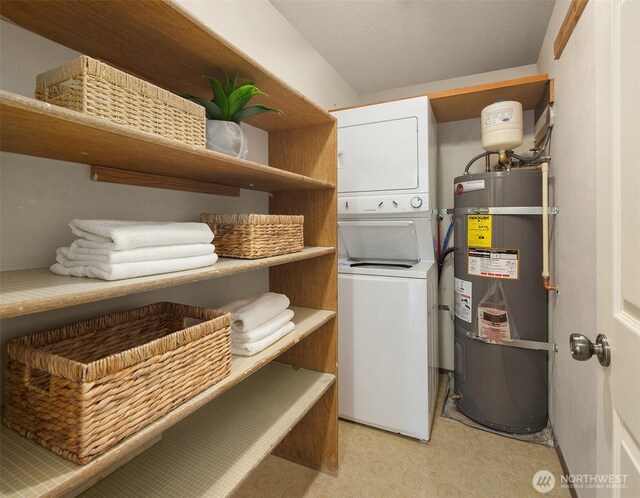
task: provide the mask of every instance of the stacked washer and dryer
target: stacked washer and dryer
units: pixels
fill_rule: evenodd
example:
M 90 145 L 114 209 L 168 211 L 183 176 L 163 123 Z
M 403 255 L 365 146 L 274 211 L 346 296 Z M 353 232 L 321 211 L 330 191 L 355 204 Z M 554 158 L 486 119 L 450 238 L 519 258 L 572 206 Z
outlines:
M 436 176 L 436 123 L 427 97 L 409 99 L 333 112 L 338 122 L 338 200 L 339 264 L 338 272 L 339 370 L 339 415 L 344 418 L 422 440 L 429 440 L 437 393 L 438 377 L 437 272 L 434 237 L 436 225 L 434 217 Z

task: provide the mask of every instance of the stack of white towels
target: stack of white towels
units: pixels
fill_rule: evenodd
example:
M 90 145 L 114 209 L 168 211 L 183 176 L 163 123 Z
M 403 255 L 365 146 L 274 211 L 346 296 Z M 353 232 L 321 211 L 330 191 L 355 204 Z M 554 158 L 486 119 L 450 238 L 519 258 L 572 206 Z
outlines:
M 251 356 L 260 352 L 293 330 L 295 326 L 291 320 L 295 313 L 291 310 L 287 309 L 290 303 L 289 298 L 283 294 L 269 292 L 256 295 L 227 304 L 219 309 L 231 313 L 232 325 L 231 338 L 232 354 L 246 356 Z
M 56 250 L 56 263 L 50 268 L 52 272 L 62 275 L 96 278 L 106 280 L 117 280 L 199 268 L 214 265 L 218 258 L 212 245 L 213 233 L 206 223 L 155 222 L 104 220 L 82 220 L 76 219 L 69 223 L 72 232 L 79 237 L 68 247 L 62 247 Z

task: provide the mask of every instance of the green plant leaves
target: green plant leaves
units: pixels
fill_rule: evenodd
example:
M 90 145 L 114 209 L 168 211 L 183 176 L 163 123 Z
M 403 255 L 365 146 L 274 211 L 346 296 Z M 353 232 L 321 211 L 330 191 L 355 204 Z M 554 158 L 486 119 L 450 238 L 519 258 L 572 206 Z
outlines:
M 198 97 L 185 93 L 179 93 L 178 95 L 182 97 L 192 101 L 203 106 L 206 112 L 206 116 L 208 119 L 221 120 L 222 118 L 222 113 L 220 108 L 215 102 L 211 101 Z
M 280 110 L 259 104 L 246 107 L 237 112 L 233 118 L 233 120 L 237 123 L 256 115 L 266 112 L 276 112 L 281 114 Z
M 229 104 L 224 90 L 222 86 L 219 81 L 211 77 L 204 76 L 202 77 L 209 80 L 214 96 L 213 101 L 219 106 L 221 113 L 221 120 L 229 120 Z
M 232 120 L 234 115 L 245 106 L 254 95 L 265 94 L 252 85 L 243 85 L 235 90 L 228 96 L 229 110 L 229 115 Z
M 258 89 L 253 82 L 238 83 L 239 73 L 238 69 L 233 80 L 230 79 L 228 74 L 223 70 L 225 78 L 222 83 L 216 79 L 208 76 L 201 76 L 209 81 L 213 95 L 213 100 L 208 100 L 185 93 L 177 94 L 205 107 L 208 120 L 211 119 L 239 122 L 250 117 L 266 112 L 276 112 L 281 113 L 280 110 L 260 104 L 245 107 L 252 98 L 257 95 L 267 95 Z

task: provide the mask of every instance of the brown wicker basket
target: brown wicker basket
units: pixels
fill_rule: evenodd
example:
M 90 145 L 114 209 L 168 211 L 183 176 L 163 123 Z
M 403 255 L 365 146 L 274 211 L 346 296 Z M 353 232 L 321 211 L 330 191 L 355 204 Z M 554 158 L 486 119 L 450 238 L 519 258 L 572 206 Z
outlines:
M 157 134 L 199 147 L 205 147 L 205 108 L 149 83 L 87 56 L 81 56 L 64 65 L 36 76 L 36 98 L 43 101 L 121 124 L 131 126 L 143 131 Z
M 302 251 L 304 246 L 303 233 L 304 216 L 244 214 L 217 214 L 201 213 L 201 221 L 208 224 L 214 233 L 214 244 L 218 255 L 222 256 L 249 259 L 254 259 Z
M 230 371 L 230 315 L 215 310 L 162 302 L 56 329 L 16 338 L 6 342 L 7 362 L 5 369 L 5 425 L 63 457 L 76 463 L 85 464 L 125 438 L 228 375 Z M 184 328 L 190 321 L 196 324 Z

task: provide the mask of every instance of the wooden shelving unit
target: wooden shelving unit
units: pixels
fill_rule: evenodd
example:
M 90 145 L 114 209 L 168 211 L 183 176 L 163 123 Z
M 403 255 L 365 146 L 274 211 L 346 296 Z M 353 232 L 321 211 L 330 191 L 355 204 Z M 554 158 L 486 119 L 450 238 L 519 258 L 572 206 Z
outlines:
M 286 294 L 296 308 L 296 330 L 265 351 L 249 359 L 233 357 L 231 376 L 126 440 L 85 467 L 76 466 L 3 428 L 0 452 L 2 456 L 1 494 L 18 493 L 22 496 L 49 496 L 80 491 L 154 443 L 162 432 L 273 360 L 293 366 L 294 375 L 282 377 L 283 388 L 299 385 L 314 393 L 300 403 L 294 397 L 271 405 L 283 422 L 265 428 L 271 435 L 268 440 L 255 441 L 262 449 L 244 463 L 228 491 L 275 445 L 275 454 L 334 475 L 338 470 L 337 420 L 337 338 L 336 183 L 336 121 L 327 113 L 246 56 L 171 1 L 157 0 L 102 1 L 98 0 L 68 1 L 2 0 L 0 14 L 9 21 L 80 52 L 99 59 L 171 91 L 184 91 L 205 96 L 211 92 L 201 75 L 219 76 L 219 68 L 239 73 L 269 95 L 267 104 L 283 110 L 283 114 L 267 113 L 251 119 L 248 123 L 269 132 L 269 165 L 240 160 L 106 122 L 6 92 L 0 92 L 0 149 L 10 152 L 112 168 L 124 173 L 154 175 L 165 185 L 175 185 L 163 177 L 182 179 L 191 187 L 198 182 L 272 192 L 269 209 L 271 214 L 304 214 L 304 252 L 254 261 L 220 260 L 215 267 L 120 282 L 94 282 L 49 275 L 46 269 L 5 272 L 0 277 L 3 287 L 2 317 L 18 316 L 261 268 L 269 267 L 270 290 Z M 254 409 L 241 395 L 229 402 L 248 412 Z M 206 450 L 213 454 L 218 450 L 208 445 Z M 248 421 L 235 426 L 240 432 Z M 313 380 L 304 380 L 310 370 Z
M 301 252 L 254 260 L 243 260 L 228 258 L 220 258 L 214 266 L 197 269 L 152 276 L 135 278 L 117 281 L 107 281 L 85 278 L 67 277 L 54 274 L 47 268 L 0 272 L 0 318 L 9 318 L 128 295 L 168 287 L 222 277 L 234 274 L 332 254 L 336 251 L 331 247 L 306 247 Z
M 2 445 L 0 468 L 3 477 L 0 481 L 0 492 L 1 496 L 16 497 L 58 496 L 78 493 L 109 473 L 127 462 L 160 438 L 164 432 L 201 408 L 206 410 L 205 420 L 218 409 L 209 402 L 229 390 L 231 399 L 243 400 L 245 391 L 236 385 L 265 366 L 283 352 L 301 341 L 334 318 L 336 312 L 294 307 L 296 329 L 265 350 L 252 357 L 233 356 L 230 375 L 217 384 L 146 427 L 85 466 L 79 466 L 60 457 L 3 426 L 0 426 L 0 441 Z M 234 417 L 222 424 L 225 430 L 241 432 L 245 427 L 242 419 Z M 215 433 L 216 423 L 212 420 L 206 431 L 198 430 L 195 438 L 204 440 Z M 256 413 L 257 407 L 249 401 L 237 401 L 240 410 L 248 414 Z M 271 406 L 270 413 L 277 413 L 278 418 L 292 419 L 288 413 L 289 408 L 285 402 L 279 410 Z M 336 376 L 315 372 L 315 376 L 308 387 L 322 387 L 315 384 L 318 379 L 322 383 Z M 240 461 L 247 472 L 269 452 L 262 451 L 253 455 L 252 465 L 246 468 L 245 458 Z M 286 369 L 290 374 L 281 379 L 281 388 L 286 389 L 287 379 L 291 379 L 294 384 L 298 381 L 292 369 Z M 274 446 L 291 427 L 269 439 L 269 446 Z M 213 446 L 207 449 L 213 460 L 219 447 Z M 135 479 L 131 479 L 127 486 L 136 486 Z M 266 393 L 264 401 L 269 402 L 269 397 Z M 297 417 L 304 412 L 298 412 Z

